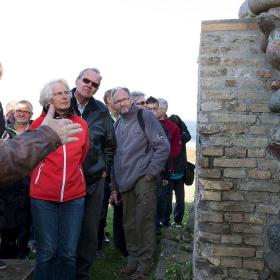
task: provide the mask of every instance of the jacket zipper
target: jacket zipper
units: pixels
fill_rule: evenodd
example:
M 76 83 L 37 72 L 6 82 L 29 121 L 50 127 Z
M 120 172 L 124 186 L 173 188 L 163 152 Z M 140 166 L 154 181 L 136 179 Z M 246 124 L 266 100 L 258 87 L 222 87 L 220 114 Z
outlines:
M 84 177 L 83 172 L 80 166 L 79 169 L 81 174 L 82 180 L 83 183 L 84 181 Z
M 38 170 L 38 171 L 37 175 L 35 179 L 35 184 L 37 184 L 40 176 L 41 174 L 42 169 L 44 165 L 44 161 L 40 166 Z
M 65 185 L 66 179 L 66 147 L 67 146 L 63 145 L 63 172 L 62 185 L 61 190 L 60 201 L 63 202 L 64 196 Z

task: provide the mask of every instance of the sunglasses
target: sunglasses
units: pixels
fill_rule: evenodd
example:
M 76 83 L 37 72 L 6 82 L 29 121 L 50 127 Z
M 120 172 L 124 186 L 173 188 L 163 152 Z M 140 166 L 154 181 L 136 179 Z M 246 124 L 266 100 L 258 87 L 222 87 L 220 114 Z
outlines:
M 146 104 L 146 102 L 144 101 L 140 101 L 142 102 L 137 102 L 136 105 L 142 105 L 142 106 Z
M 85 84 L 90 85 L 94 88 L 97 88 L 95 89 L 99 88 L 99 84 L 90 80 L 86 78 L 83 78 L 82 80 Z

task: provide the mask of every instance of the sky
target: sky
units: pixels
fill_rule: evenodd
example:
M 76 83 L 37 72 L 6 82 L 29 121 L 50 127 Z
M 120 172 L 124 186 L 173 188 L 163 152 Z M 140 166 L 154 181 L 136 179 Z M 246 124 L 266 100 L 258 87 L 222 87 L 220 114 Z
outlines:
M 144 92 L 147 97 L 151 96 L 165 98 L 169 104 L 168 115 L 177 114 L 184 120 L 195 120 L 197 104 L 197 65 L 201 24 L 203 20 L 237 19 L 239 8 L 244 0 L 90 0 L 10 0 L 0 2 L 0 23 L 1 29 L 0 42 L 0 59 L 4 72 L 0 85 L 0 97 L 4 110 L 8 101 L 26 99 L 32 102 L 34 109 L 34 119 L 41 113 L 41 107 L 38 101 L 40 91 L 45 84 L 52 79 L 63 78 L 67 80 L 71 88 L 75 86 L 75 80 L 78 74 L 83 68 L 96 67 L 100 70 L 103 79 L 95 98 L 101 100 L 105 91 L 110 88 L 118 86 L 128 87 L 131 91 L 135 90 Z

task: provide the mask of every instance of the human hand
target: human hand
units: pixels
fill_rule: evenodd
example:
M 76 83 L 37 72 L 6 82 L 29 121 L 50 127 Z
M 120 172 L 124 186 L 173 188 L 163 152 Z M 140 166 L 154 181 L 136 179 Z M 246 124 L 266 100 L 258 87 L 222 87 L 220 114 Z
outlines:
M 81 125 L 77 123 L 73 123 L 71 120 L 67 119 L 56 119 L 52 118 L 54 117 L 55 110 L 53 105 L 50 105 L 48 112 L 42 124 L 47 126 L 54 130 L 58 135 L 63 145 L 71 142 L 75 142 L 79 139 L 76 137 L 69 137 L 72 135 L 77 133 L 81 133 L 82 131 Z
M 110 205 L 117 205 L 121 202 L 118 200 L 118 192 L 116 191 L 112 191 L 111 194 L 109 201 Z

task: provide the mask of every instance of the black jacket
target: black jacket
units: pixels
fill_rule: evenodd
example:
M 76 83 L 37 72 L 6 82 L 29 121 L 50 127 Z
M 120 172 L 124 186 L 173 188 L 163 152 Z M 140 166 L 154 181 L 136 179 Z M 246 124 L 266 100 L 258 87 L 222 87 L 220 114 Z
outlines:
M 3 110 L 1 102 L 0 103 L 0 138 L 1 138 L 4 132 L 5 122 L 4 113 L 3 115 Z
M 90 194 L 90 189 L 92 184 L 99 180 L 104 170 L 108 174 L 110 174 L 116 148 L 116 140 L 112 120 L 108 110 L 106 106 L 100 101 L 96 100 L 92 97 L 89 101 L 84 110 L 82 115 L 81 115 L 77 105 L 77 101 L 74 95 L 75 89 L 72 90 L 73 97 L 72 95 L 71 103 L 76 113 L 84 119 L 88 123 L 90 140 L 90 144 L 88 153 L 84 163 L 84 171 L 85 177 L 87 184 L 87 190 Z

